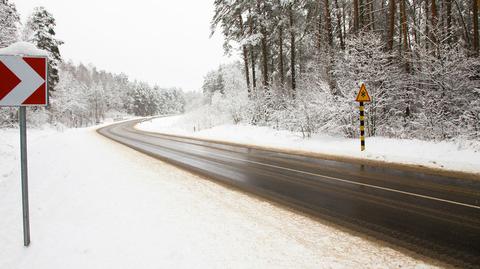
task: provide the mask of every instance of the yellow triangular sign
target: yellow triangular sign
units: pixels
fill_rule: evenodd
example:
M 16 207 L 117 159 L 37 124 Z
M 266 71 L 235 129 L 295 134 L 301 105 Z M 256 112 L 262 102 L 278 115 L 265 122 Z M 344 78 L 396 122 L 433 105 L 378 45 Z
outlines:
M 358 102 L 370 102 L 371 100 L 366 88 L 365 84 L 362 83 L 361 87 L 357 95 L 356 100 Z

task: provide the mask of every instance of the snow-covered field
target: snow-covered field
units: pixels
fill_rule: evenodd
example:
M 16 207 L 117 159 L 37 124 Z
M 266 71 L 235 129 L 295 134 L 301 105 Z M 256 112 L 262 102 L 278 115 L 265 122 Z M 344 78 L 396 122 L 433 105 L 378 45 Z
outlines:
M 362 268 L 366 267 L 383 268 L 429 268 L 434 266 L 431 261 L 409 256 L 373 240 L 369 240 L 346 232 L 320 220 L 312 219 L 240 192 L 229 189 L 141 154 L 98 135 L 93 128 L 59 131 L 53 130 L 28 130 L 32 243 L 29 248 L 23 247 L 19 166 L 18 130 L 0 130 L 0 268 L 83 268 Z
M 150 120 L 137 125 L 138 129 L 154 132 L 158 132 L 238 143 L 289 150 L 318 153 L 339 156 L 362 158 L 387 162 L 420 165 L 433 168 L 474 173 L 478 173 L 480 178 L 480 145 L 473 146 L 452 142 L 432 142 L 416 140 L 384 138 L 380 137 L 366 138 L 366 148 L 365 152 L 360 152 L 360 141 L 356 139 L 350 139 L 317 134 L 308 139 L 303 139 L 301 133 L 275 130 L 271 128 L 241 124 L 237 125 L 229 124 L 217 126 L 199 131 L 195 130 L 193 124 L 187 115 L 179 115 Z

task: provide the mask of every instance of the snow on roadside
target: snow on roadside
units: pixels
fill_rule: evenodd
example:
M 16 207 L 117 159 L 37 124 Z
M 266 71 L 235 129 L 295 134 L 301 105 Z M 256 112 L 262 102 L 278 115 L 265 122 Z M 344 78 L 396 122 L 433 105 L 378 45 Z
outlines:
M 233 268 L 395 268 L 402 267 L 431 268 L 437 266 L 430 261 L 423 261 L 406 255 L 378 242 L 347 233 L 319 220 L 315 220 L 196 176 L 134 151 L 100 136 L 91 128 L 60 131 L 49 130 L 28 130 L 32 243 L 28 249 L 22 246 L 20 185 L 18 166 L 18 130 L 0 130 L 0 268 Z
M 269 127 L 264 127 L 241 124 L 237 125 L 230 124 L 217 126 L 199 131 L 194 131 L 193 125 L 182 115 L 158 118 L 137 125 L 138 129 L 154 132 L 166 133 L 208 139 L 277 148 L 287 150 L 292 150 L 369 159 L 388 162 L 421 165 L 434 168 L 475 173 L 480 173 L 480 150 L 471 147 L 463 146 L 453 142 L 431 142 L 412 139 L 396 139 L 380 137 L 366 138 L 366 151 L 360 152 L 360 143 L 358 139 L 350 139 L 318 134 L 308 139 L 303 139 L 301 134 L 287 131 L 275 130 Z

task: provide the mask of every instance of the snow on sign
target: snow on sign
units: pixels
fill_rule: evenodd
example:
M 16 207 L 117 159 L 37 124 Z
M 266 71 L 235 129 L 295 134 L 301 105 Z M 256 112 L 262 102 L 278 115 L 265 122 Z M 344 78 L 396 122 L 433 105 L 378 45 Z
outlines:
M 370 102 L 371 100 L 367 90 L 365 84 L 362 83 L 361 87 L 357 95 L 356 100 L 358 102 Z
M 41 56 L 0 55 L 0 106 L 47 106 L 47 57 Z

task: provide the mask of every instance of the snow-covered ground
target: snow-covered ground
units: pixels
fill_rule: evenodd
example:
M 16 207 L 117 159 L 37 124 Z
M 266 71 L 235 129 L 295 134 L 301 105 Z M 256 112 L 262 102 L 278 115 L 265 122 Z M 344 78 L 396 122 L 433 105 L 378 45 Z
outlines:
M 386 162 L 419 165 L 433 168 L 474 173 L 478 173 L 480 179 L 480 144 L 472 146 L 453 142 L 433 142 L 408 139 L 395 139 L 379 137 L 366 138 L 366 151 L 360 152 L 360 139 L 350 139 L 318 134 L 308 139 L 303 139 L 301 133 L 277 130 L 267 127 L 263 127 L 241 124 L 237 125 L 227 124 L 197 131 L 188 116 L 180 115 L 158 118 L 138 124 L 136 128 L 147 131 L 164 133 L 245 144 L 289 150 L 359 158 L 364 158 Z
M 18 130 L 0 130 L 0 268 L 70 268 L 304 268 L 414 268 L 430 268 L 435 266 L 432 261 L 409 256 L 382 244 L 347 232 L 320 220 L 310 218 L 188 173 L 111 141 L 96 134 L 93 128 L 71 130 L 28 130 L 32 245 L 23 248 L 18 138 Z

